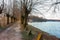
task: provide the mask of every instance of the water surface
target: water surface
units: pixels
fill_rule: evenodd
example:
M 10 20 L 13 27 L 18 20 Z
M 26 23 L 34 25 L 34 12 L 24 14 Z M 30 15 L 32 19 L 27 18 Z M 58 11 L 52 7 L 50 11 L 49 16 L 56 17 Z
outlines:
M 60 22 L 53 22 L 49 21 L 51 22 L 36 22 L 28 23 L 31 25 L 37 28 L 50 34 L 51 35 L 53 35 L 59 38 L 60 38 Z

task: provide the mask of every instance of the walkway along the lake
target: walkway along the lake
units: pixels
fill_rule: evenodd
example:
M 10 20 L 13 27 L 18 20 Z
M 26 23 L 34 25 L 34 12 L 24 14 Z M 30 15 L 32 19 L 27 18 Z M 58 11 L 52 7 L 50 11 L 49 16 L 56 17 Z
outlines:
M 23 39 L 20 28 L 20 24 L 21 23 L 17 22 L 15 23 L 11 26 L 2 32 L 0 34 L 0 40 L 23 40 Z

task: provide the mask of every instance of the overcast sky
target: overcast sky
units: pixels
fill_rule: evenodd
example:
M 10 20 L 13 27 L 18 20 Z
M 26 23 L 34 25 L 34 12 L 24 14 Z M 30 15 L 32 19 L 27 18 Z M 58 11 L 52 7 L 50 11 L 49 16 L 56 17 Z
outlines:
M 42 4 L 38 4 L 33 7 L 40 11 L 32 10 L 32 14 L 40 17 L 41 16 L 41 12 L 43 14 L 42 17 L 48 18 L 47 19 L 60 19 L 60 4 L 56 5 L 56 12 L 53 12 L 55 5 L 52 6 L 52 8 L 51 5 L 51 4 L 56 2 L 56 0 L 34 0 L 34 2 L 39 2 L 40 1 Z M 12 2 L 13 0 L 6 0 L 4 1 L 7 5 L 11 4 L 9 3 L 11 1 Z M 2 0 L 0 0 L 0 5 L 2 3 Z M 51 7 L 51 9 L 47 12 L 48 9 Z M 60 0 L 57 0 L 57 2 L 60 2 Z M 16 1 L 19 1 L 19 0 Z M 43 16 L 43 15 L 45 15 Z M 58 11 L 59 10 L 59 11 Z
M 52 7 L 51 6 L 53 3 L 56 3 L 56 0 L 45 0 L 45 1 L 44 0 L 41 0 L 43 4 L 38 4 L 38 5 L 35 5 L 35 7 L 37 10 L 40 10 L 36 12 L 36 11 L 34 12 L 32 11 L 33 12 L 33 15 L 36 15 L 40 17 L 40 13 L 44 14 L 42 16 L 48 19 L 60 19 L 60 4 L 57 5 L 53 5 Z M 54 8 L 56 6 L 56 9 L 55 10 L 56 12 L 53 12 Z M 60 2 L 60 0 L 57 0 L 57 2 Z M 51 9 L 48 11 L 49 8 Z M 37 2 L 37 1 L 36 1 Z M 51 8 L 50 7 L 51 7 Z M 47 11 L 48 11 L 48 12 Z M 43 16 L 44 15 L 44 16 Z

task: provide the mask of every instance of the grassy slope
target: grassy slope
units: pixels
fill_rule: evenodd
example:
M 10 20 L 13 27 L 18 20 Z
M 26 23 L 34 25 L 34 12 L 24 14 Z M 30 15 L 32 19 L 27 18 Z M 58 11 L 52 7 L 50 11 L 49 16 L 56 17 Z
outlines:
M 27 29 L 25 29 L 22 33 L 24 38 L 24 40 L 32 40 L 33 39 L 35 40 L 37 38 L 38 33 L 42 33 L 41 40 L 58 40 L 58 38 L 45 32 L 40 30 L 30 25 L 27 25 Z M 30 30 L 31 30 L 31 33 L 29 34 Z M 32 34 L 31 34 L 32 33 Z

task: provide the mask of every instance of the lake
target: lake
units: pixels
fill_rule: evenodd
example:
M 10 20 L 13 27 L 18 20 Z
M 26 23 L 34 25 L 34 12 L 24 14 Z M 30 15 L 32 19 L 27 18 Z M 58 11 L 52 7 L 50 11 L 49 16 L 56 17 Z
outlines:
M 60 22 L 55 22 L 51 21 L 49 22 L 36 22 L 28 23 L 28 24 L 33 26 L 37 28 L 50 34 L 51 35 L 53 35 L 59 38 L 60 38 Z

